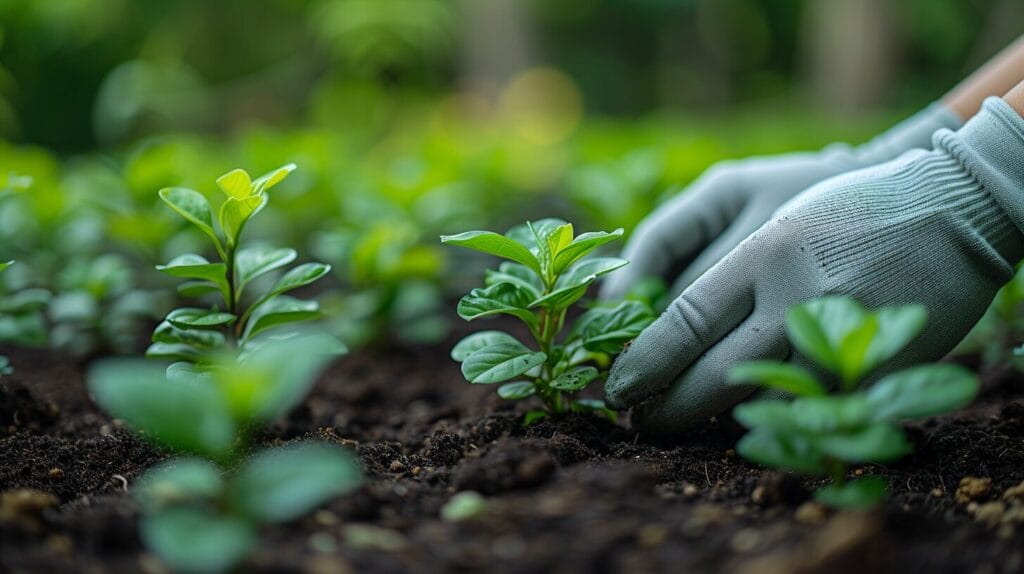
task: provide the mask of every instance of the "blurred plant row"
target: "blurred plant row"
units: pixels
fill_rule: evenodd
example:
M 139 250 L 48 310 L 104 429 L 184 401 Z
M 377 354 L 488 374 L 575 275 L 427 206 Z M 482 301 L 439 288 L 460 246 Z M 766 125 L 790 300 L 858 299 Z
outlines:
M 275 207 L 247 232 L 254 244 L 294 245 L 302 257 L 313 257 L 332 266 L 333 279 L 320 295 L 324 312 L 348 345 L 382 341 L 427 342 L 443 336 L 450 320 L 441 303 L 457 298 L 483 269 L 485 258 L 443 250 L 435 238 L 455 230 L 512 224 L 540 213 L 559 215 L 591 228 L 630 230 L 651 208 L 720 158 L 820 146 L 829 135 L 863 139 L 872 127 L 789 125 L 777 116 L 698 121 L 681 118 L 652 118 L 627 122 L 595 120 L 568 127 L 552 137 L 544 110 L 492 109 L 470 96 L 453 96 L 430 103 L 397 102 L 389 121 L 360 133 L 326 127 L 282 129 L 254 126 L 224 138 L 188 134 L 153 137 L 114 152 L 61 158 L 41 148 L 0 141 L 0 253 L 19 262 L 0 276 L 4 312 L 0 314 L 0 341 L 52 346 L 81 356 L 140 349 L 150 328 L 176 303 L 173 284 L 148 271 L 185 251 L 209 255 L 201 233 L 170 213 L 156 196 L 155 189 L 188 186 L 210 197 L 220 192 L 211 184 L 230 165 L 244 165 L 261 174 L 289 161 L 302 168 L 274 190 Z M 537 83 L 557 81 L 557 71 L 535 71 Z M 358 102 L 340 101 L 339 108 L 353 114 Z

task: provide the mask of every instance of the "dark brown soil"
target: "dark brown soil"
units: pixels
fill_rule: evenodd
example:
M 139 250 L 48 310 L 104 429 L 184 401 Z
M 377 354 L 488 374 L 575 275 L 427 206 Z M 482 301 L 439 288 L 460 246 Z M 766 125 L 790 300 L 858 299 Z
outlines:
M 995 501 L 1005 489 L 1024 481 L 1024 380 L 1007 374 L 989 376 L 980 400 L 966 411 L 910 426 L 915 453 L 892 467 L 863 469 L 888 477 L 892 494 L 884 509 L 871 513 L 822 513 L 805 504 L 814 483 L 762 470 L 735 456 L 731 448 L 738 434 L 732 425 L 714 423 L 671 444 L 660 444 L 602 419 L 576 416 L 523 429 L 516 418 L 526 406 L 500 401 L 489 386 L 467 385 L 447 355 L 448 346 L 358 352 L 348 357 L 323 378 L 303 405 L 260 437 L 266 443 L 316 437 L 355 447 L 366 470 L 365 487 L 294 523 L 266 530 L 264 544 L 241 571 L 282 572 L 645 572 L 1024 572 L 1024 523 L 1014 529 L 984 524 L 954 497 L 959 482 L 965 475 L 992 478 L 992 489 L 978 502 Z M 135 531 L 137 510 L 129 494 L 134 480 L 162 456 L 95 409 L 86 395 L 81 367 L 49 352 L 1 348 L 18 371 L 3 384 L 0 399 L 0 491 L 31 487 L 56 498 L 0 515 L 0 572 L 159 572 L 162 567 L 141 546 Z M 453 493 L 470 489 L 487 496 L 487 512 L 471 521 L 445 522 L 438 514 Z

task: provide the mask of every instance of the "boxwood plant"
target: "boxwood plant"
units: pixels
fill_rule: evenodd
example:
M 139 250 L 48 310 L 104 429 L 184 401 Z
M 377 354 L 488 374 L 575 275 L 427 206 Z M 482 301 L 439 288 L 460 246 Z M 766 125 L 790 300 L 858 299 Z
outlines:
M 285 414 L 300 401 L 323 368 L 338 351 L 336 340 L 312 333 L 269 342 L 240 360 L 231 352 L 206 361 L 201 367 L 180 361 L 165 370 L 160 364 L 128 359 L 110 360 L 93 365 L 88 374 L 89 388 L 98 403 L 113 416 L 124 421 L 144 439 L 179 455 L 145 472 L 133 489 L 143 512 L 140 527 L 143 542 L 175 570 L 214 572 L 228 570 L 256 548 L 260 526 L 295 519 L 335 496 L 354 490 L 360 482 L 359 464 L 344 448 L 328 443 L 303 441 L 250 454 L 249 436 L 261 426 Z
M 862 507 L 876 504 L 886 496 L 886 482 L 878 476 L 847 480 L 850 465 L 890 462 L 904 456 L 912 449 L 899 423 L 954 410 L 973 400 L 979 385 L 973 373 L 954 364 L 926 364 L 889 373 L 868 388 L 863 385 L 866 377 L 902 350 L 917 335 L 927 320 L 925 308 L 918 305 L 887 307 L 871 313 L 849 297 L 825 297 L 796 306 L 788 311 L 785 326 L 793 348 L 837 380 L 834 389 L 809 371 L 795 364 L 771 361 L 756 361 L 737 365 L 730 374 L 732 384 L 755 384 L 796 395 L 794 400 L 762 400 L 743 403 L 732 411 L 736 419 L 750 430 L 737 444 L 737 451 L 747 459 L 773 468 L 831 477 L 831 483 L 815 492 L 816 500 L 834 507 Z
M 268 190 L 286 178 L 297 166 L 289 164 L 253 180 L 245 170 L 235 169 L 215 181 L 226 197 L 218 212 L 219 231 L 215 229 L 213 211 L 207 199 L 197 191 L 181 187 L 161 189 L 159 195 L 164 202 L 208 237 L 220 260 L 212 263 L 199 254 L 184 254 L 157 268 L 160 272 L 188 280 L 179 287 L 179 293 L 192 298 L 216 293 L 219 303 L 210 307 L 185 307 L 172 310 L 154 332 L 153 343 L 147 351 L 147 357 L 177 359 L 195 362 L 217 348 L 228 347 L 247 351 L 259 335 L 278 326 L 320 318 L 319 303 L 289 296 L 285 293 L 312 283 L 328 273 L 331 266 L 320 263 L 303 263 L 286 272 L 263 292 L 251 297 L 255 280 L 292 263 L 297 257 L 296 250 L 289 248 L 240 247 L 240 237 L 247 223 L 266 206 Z
M 589 287 L 598 277 L 623 267 L 628 261 L 614 257 L 586 257 L 595 249 L 622 236 L 622 228 L 611 232 L 591 232 L 575 236 L 572 224 L 556 219 L 544 219 L 514 228 L 504 235 L 488 231 L 473 231 L 441 238 L 443 243 L 465 247 L 507 259 L 496 270 L 487 270 L 484 287 L 474 289 L 459 301 L 458 316 L 470 321 L 499 314 L 512 315 L 524 323 L 534 342 L 531 348 L 509 333 L 493 330 L 478 332 L 463 339 L 451 350 L 452 359 L 461 362 L 462 373 L 469 382 L 480 384 L 504 383 L 498 389 L 499 397 L 514 400 L 536 397 L 543 401 L 544 409 L 527 412 L 525 422 L 529 424 L 553 414 L 598 411 L 613 419 L 616 415 L 599 400 L 574 397 L 590 383 L 603 377 L 612 356 L 655 319 L 649 306 L 637 301 L 623 301 L 616 305 L 596 306 L 581 314 L 570 326 L 566 326 L 568 310 L 585 295 Z

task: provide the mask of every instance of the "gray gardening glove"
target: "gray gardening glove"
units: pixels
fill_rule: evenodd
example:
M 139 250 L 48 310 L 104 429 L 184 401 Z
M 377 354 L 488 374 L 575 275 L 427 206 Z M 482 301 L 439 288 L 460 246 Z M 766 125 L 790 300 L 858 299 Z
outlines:
M 640 224 L 626 246 L 622 256 L 632 263 L 619 272 L 609 276 L 601 291 L 603 298 L 622 298 L 639 279 L 652 276 L 661 278 L 673 287 L 669 294 L 675 296 L 768 220 L 781 205 L 810 186 L 832 176 L 891 160 L 909 149 L 930 146 L 932 133 L 942 128 L 958 129 L 961 121 L 943 105 L 934 104 L 863 145 L 856 147 L 840 144 L 829 146 L 822 151 L 724 162 L 713 167 L 681 194 L 655 211 Z
M 894 161 L 828 179 L 800 195 L 676 298 L 660 318 L 637 337 L 614 364 L 605 387 L 607 405 L 620 410 L 635 406 L 633 421 L 639 428 L 662 434 L 683 430 L 726 410 L 747 397 L 753 389 L 725 384 L 728 371 L 738 362 L 759 359 L 785 359 L 791 356 L 783 325 L 786 310 L 796 304 L 825 294 L 850 295 L 869 308 L 918 302 L 928 307 L 929 323 L 892 366 L 939 359 L 954 347 L 979 319 L 1001 285 L 1012 277 L 1014 266 L 1024 255 L 1024 119 L 1000 99 L 990 98 L 980 113 L 957 132 L 942 130 L 934 135 L 934 151 L 912 150 Z

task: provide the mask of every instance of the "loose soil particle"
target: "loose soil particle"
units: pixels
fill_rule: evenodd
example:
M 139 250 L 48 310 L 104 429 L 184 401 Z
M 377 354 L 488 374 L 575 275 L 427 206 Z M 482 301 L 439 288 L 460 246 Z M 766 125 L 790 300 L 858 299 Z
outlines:
M 365 487 L 309 516 L 265 531 L 265 541 L 243 570 L 247 572 L 647 572 L 1014 572 L 1024 571 L 1024 526 L 994 520 L 999 509 L 1004 517 L 1015 506 L 999 497 L 1024 482 L 1024 378 L 1004 373 L 988 376 L 980 399 L 967 410 L 908 427 L 916 452 L 895 465 L 860 469 L 889 479 L 891 496 L 884 508 L 868 513 L 836 513 L 807 502 L 816 483 L 757 468 L 731 451 L 739 432 L 733 425 L 717 421 L 673 442 L 659 442 L 599 418 L 574 416 L 522 428 L 517 418 L 527 407 L 496 398 L 493 386 L 466 384 L 447 354 L 448 345 L 359 351 L 332 368 L 298 409 L 258 437 L 264 446 L 314 437 L 355 448 L 367 474 Z M 136 478 L 162 456 L 97 410 L 87 398 L 82 369 L 69 359 L 48 352 L 1 348 L 18 371 L 0 386 L 0 489 L 10 501 L 27 500 L 19 513 L 0 515 L 0 572 L 155 572 L 159 563 L 143 549 L 135 531 L 138 511 L 129 493 Z M 486 509 L 468 521 L 444 521 L 439 513 L 454 494 L 468 489 L 485 495 Z M 987 492 L 972 491 L 973 513 L 955 499 L 964 477 L 991 478 Z

